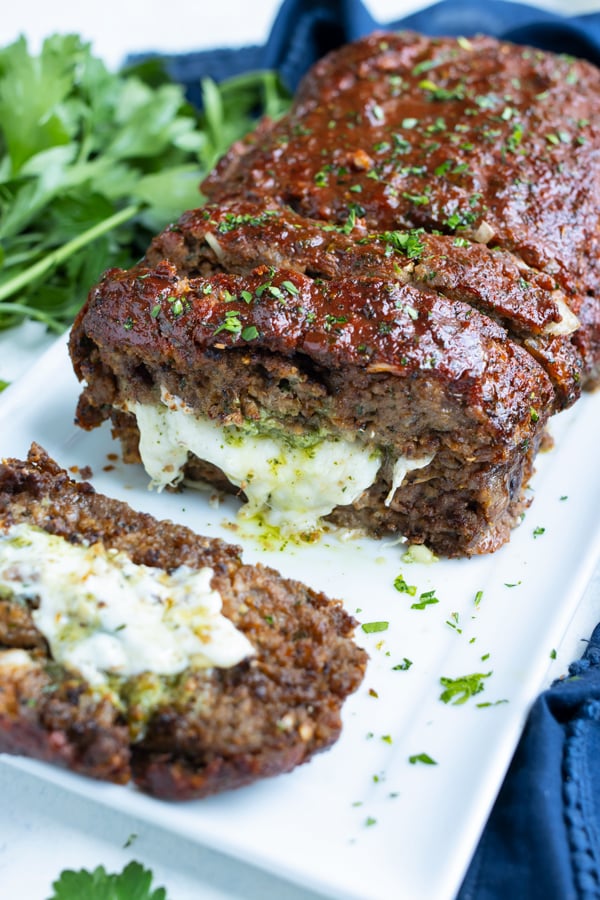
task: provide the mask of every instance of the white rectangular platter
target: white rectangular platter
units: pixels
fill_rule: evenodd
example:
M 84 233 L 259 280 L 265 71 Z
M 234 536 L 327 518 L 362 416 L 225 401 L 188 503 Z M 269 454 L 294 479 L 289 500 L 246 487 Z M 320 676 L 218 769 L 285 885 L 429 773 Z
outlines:
M 451 900 L 459 886 L 519 738 L 530 704 L 547 681 L 553 653 L 577 608 L 600 553 L 600 466 L 600 396 L 587 396 L 552 423 L 557 447 L 540 457 L 532 487 L 534 502 L 508 545 L 492 556 L 428 564 L 402 563 L 403 547 L 392 543 L 324 536 L 317 545 L 264 548 L 257 539 L 234 529 L 235 499 L 215 505 L 207 492 L 158 493 L 147 491 L 147 479 L 140 467 L 122 465 L 108 427 L 86 434 L 72 425 L 78 389 L 62 338 L 0 400 L 0 456 L 24 457 L 32 440 L 39 442 L 65 467 L 91 466 L 93 486 L 140 509 L 191 526 L 194 530 L 242 544 L 246 561 L 261 560 L 343 601 L 360 623 L 388 621 L 388 630 L 369 634 L 357 628 L 357 640 L 369 651 L 370 661 L 363 687 L 345 704 L 343 736 L 333 748 L 292 773 L 208 800 L 173 805 L 151 799 L 132 789 L 99 784 L 37 762 L 3 757 L 3 764 L 26 770 L 94 801 L 141 818 L 326 895 L 345 900 L 413 900 Z M 483 691 L 460 706 L 441 702 L 441 677 L 454 678 L 478 672 L 486 674 Z M 420 593 L 433 590 L 439 602 L 420 609 L 411 608 L 417 597 L 394 590 L 394 579 L 400 574 Z M 408 760 L 426 753 L 436 765 Z

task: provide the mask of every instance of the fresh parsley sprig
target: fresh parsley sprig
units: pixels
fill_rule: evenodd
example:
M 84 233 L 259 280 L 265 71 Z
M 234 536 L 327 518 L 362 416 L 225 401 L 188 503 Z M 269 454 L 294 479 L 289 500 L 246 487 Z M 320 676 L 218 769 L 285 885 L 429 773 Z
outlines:
M 78 871 L 65 870 L 53 884 L 53 893 L 50 900 L 168 900 L 165 888 L 161 887 L 152 889 L 153 873 L 136 861 L 132 861 L 119 873 L 107 873 L 102 865 L 91 871 L 83 869 Z
M 59 332 L 72 321 L 92 285 L 108 266 L 129 266 L 142 255 L 152 235 L 189 208 L 200 205 L 199 183 L 218 157 L 249 130 L 260 112 L 276 118 L 290 102 L 273 72 L 250 73 L 219 84 L 203 81 L 203 113 L 187 104 L 183 91 L 154 66 L 141 65 L 138 69 L 112 74 L 77 35 L 54 35 L 45 41 L 38 56 L 30 53 L 24 37 L 0 50 L 0 329 L 30 317 Z

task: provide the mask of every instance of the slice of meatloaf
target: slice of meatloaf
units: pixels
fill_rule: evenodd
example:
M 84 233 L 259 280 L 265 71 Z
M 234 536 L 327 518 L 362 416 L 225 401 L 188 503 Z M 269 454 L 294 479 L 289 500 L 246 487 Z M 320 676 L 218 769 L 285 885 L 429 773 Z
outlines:
M 201 797 L 293 769 L 336 741 L 341 729 L 340 710 L 344 699 L 360 685 L 367 656 L 351 639 L 355 623 L 340 604 L 261 565 L 243 565 L 238 548 L 197 535 L 186 528 L 136 512 L 125 504 L 96 493 L 88 483 L 76 483 L 35 444 L 25 462 L 8 458 L 0 466 L 0 537 L 6 542 L 15 529 L 26 526 L 63 539 L 71 547 L 86 547 L 101 555 L 124 554 L 130 563 L 149 568 L 160 580 L 188 566 L 193 572 L 211 569 L 211 588 L 220 594 L 223 614 L 253 649 L 244 660 L 228 667 L 191 665 L 175 674 L 161 674 L 161 661 L 156 660 L 156 669 L 123 676 L 113 674 L 98 683 L 83 677 L 76 667 L 54 658 L 39 623 L 46 597 L 34 574 L 10 565 L 0 549 L 0 751 L 44 759 L 93 777 L 123 783 L 133 780 L 142 790 L 174 800 Z M 31 579 L 25 602 L 9 585 L 25 578 Z
M 430 39 L 411 34 L 376 35 L 331 54 L 307 75 L 290 114 L 274 124 L 265 122 L 221 161 L 202 187 L 212 202 L 187 214 L 153 241 L 143 261 L 129 272 L 111 270 L 91 293 L 72 331 L 71 354 L 77 376 L 86 383 L 77 410 L 78 423 L 88 429 L 110 418 L 128 461 L 143 461 L 157 487 L 200 478 L 239 492 L 247 514 L 286 530 L 311 531 L 323 518 L 379 536 L 396 532 L 449 556 L 489 552 L 506 541 L 524 506 L 524 492 L 550 415 L 576 401 L 582 385 L 595 383 L 600 357 L 600 305 L 597 300 L 600 76 L 593 66 L 487 39 Z

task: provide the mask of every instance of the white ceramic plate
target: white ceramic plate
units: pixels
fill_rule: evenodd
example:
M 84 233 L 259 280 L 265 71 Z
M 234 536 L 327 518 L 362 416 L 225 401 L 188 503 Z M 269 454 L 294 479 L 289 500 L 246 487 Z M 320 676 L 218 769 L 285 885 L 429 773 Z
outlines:
M 246 561 L 261 560 L 343 601 L 361 623 L 388 621 L 387 631 L 356 634 L 371 658 L 363 686 L 345 705 L 343 735 L 335 746 L 295 772 L 208 800 L 174 805 L 149 798 L 132 789 L 96 783 L 37 762 L 4 757 L 4 764 L 24 769 L 85 797 L 137 816 L 335 898 L 381 900 L 393 897 L 449 900 L 457 890 L 515 748 L 531 702 L 545 682 L 552 655 L 576 609 L 600 552 L 600 471 L 596 460 L 600 439 L 600 396 L 588 396 L 552 423 L 558 447 L 540 457 L 533 485 L 535 501 L 508 546 L 487 558 L 404 565 L 400 546 L 367 540 L 341 541 L 333 535 L 312 546 L 263 549 L 253 537 L 231 531 L 237 501 L 211 506 L 208 494 L 190 491 L 178 494 L 148 492 L 144 472 L 108 456 L 119 452 L 108 427 L 85 434 L 72 425 L 78 389 L 62 338 L 35 366 L 0 398 L 0 456 L 24 456 L 32 439 L 40 442 L 64 467 L 91 465 L 95 488 L 160 517 L 173 519 L 202 532 L 243 543 Z M 487 672 L 483 691 L 460 706 L 442 703 L 440 679 Z M 439 602 L 420 610 L 410 608 L 417 598 L 394 590 L 393 581 L 399 573 L 420 592 L 434 590 Z M 437 764 L 410 763 L 408 758 L 427 753 Z M 396 669 L 406 658 L 413 665 Z

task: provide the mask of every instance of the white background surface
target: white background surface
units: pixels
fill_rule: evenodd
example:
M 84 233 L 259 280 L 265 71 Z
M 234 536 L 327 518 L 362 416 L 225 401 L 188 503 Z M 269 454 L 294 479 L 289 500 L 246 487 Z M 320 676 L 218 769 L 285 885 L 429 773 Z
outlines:
M 293 886 L 123 814 L 106 810 L 87 800 L 69 794 L 30 775 L 0 766 L 0 896 L 29 900 L 42 900 L 50 894 L 50 883 L 64 867 L 93 867 L 100 863 L 115 872 L 134 857 L 154 869 L 157 884 L 167 885 L 169 900 L 308 900 L 317 896 Z M 3 9 L 0 24 L 0 43 L 6 43 L 22 32 L 28 35 L 34 47 L 41 37 L 55 31 L 77 31 L 92 40 L 96 51 L 115 66 L 126 52 L 146 49 L 183 50 L 224 44 L 263 43 L 278 5 L 277 0 L 221 0 L 217 3 L 172 1 L 167 6 L 162 2 L 71 2 L 56 0 L 52 3 L 23 0 Z M 0 378 L 13 381 L 48 342 L 45 334 L 32 325 L 9 335 L 0 335 Z M 581 654 L 582 642 L 600 616 L 600 579 L 596 577 L 559 651 L 559 657 L 550 674 L 559 676 L 571 659 Z M 371 0 L 369 7 L 381 21 L 398 17 L 427 3 Z M 598 0 L 539 4 L 570 13 L 600 8 Z M 123 846 L 134 833 L 137 837 L 129 848 Z

